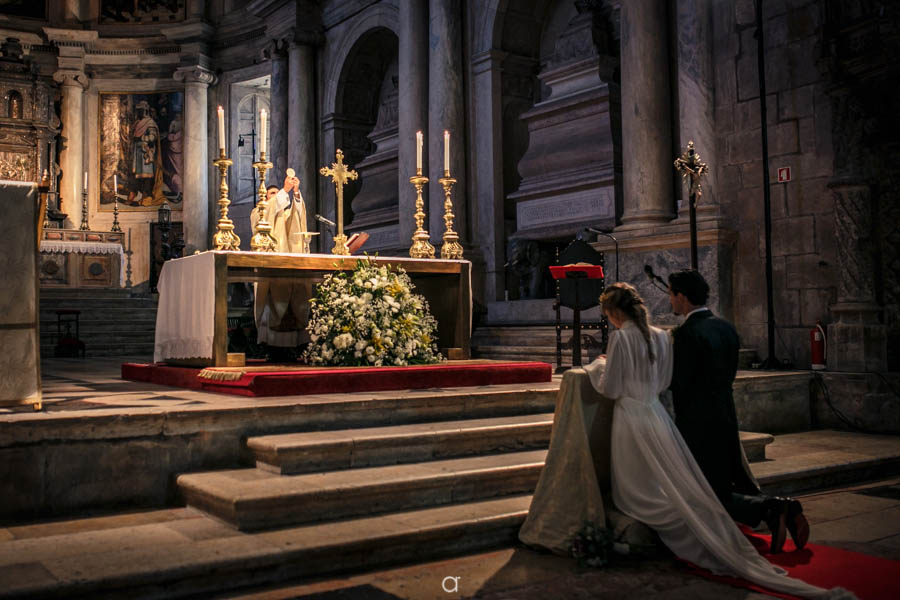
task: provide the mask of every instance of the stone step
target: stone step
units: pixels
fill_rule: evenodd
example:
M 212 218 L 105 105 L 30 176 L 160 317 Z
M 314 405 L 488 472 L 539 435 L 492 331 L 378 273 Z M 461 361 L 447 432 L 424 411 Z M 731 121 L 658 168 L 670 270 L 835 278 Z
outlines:
M 514 544 L 531 502 L 531 495 L 516 495 L 501 498 L 253 533 L 236 532 L 208 517 L 164 511 L 147 514 L 141 519 L 129 519 L 127 514 L 83 520 L 61 534 L 20 540 L 0 539 L 0 572 L 11 569 L 26 556 L 32 565 L 54 565 L 53 576 L 34 576 L 13 578 L 0 588 L 0 598 L 66 597 L 149 598 L 208 597 L 251 585 L 312 578 L 430 560 L 504 547 Z
M 548 447 L 554 415 L 544 413 L 482 419 L 434 422 L 344 430 L 304 432 L 252 437 L 245 444 L 254 454 L 258 468 L 284 474 L 294 474 L 319 470 L 331 470 L 423 461 L 460 456 Z
M 203 510 L 242 530 L 254 530 L 454 503 L 471 501 L 533 491 L 544 463 L 545 449 L 432 461 L 413 464 L 374 467 L 285 476 L 258 469 L 242 469 L 180 475 L 177 479 L 177 487 L 189 506 Z
M 86 332 L 100 334 L 107 333 L 137 331 L 155 331 L 156 319 L 136 318 L 125 321 L 87 320 L 79 319 L 79 330 L 82 334 Z M 40 321 L 40 328 L 41 334 L 56 335 L 57 327 L 57 322 L 54 318 L 53 320 Z
M 81 340 L 85 342 L 85 357 L 130 357 L 134 359 L 142 356 L 148 360 L 152 358 L 154 351 L 154 342 L 151 340 L 144 343 L 139 342 L 105 343 L 96 343 L 91 340 Z M 42 358 L 49 358 L 55 356 L 55 344 L 46 344 L 42 343 L 40 347 L 40 354 Z
M 775 437 L 766 433 L 747 432 L 739 431 L 740 440 L 747 458 L 748 462 L 756 462 L 766 460 L 766 447 L 774 441 Z

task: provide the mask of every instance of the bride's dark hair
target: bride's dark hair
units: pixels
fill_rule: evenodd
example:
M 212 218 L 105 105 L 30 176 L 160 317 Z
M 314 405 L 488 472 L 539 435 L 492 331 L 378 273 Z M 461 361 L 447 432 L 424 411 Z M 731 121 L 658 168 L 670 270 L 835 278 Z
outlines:
M 622 282 L 616 282 L 607 287 L 599 299 L 603 311 L 614 309 L 618 310 L 635 323 L 647 343 L 648 355 L 651 362 L 655 361 L 655 355 L 652 347 L 649 326 L 649 314 L 643 299 L 632 285 Z

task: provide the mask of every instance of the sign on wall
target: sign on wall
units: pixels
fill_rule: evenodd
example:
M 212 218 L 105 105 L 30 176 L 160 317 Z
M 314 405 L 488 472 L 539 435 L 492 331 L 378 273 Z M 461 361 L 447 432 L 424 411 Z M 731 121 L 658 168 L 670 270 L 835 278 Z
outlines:
M 183 205 L 183 91 L 148 93 L 101 93 L 99 123 L 100 170 L 100 210 L 113 211 L 114 193 L 118 196 L 119 210 L 156 210 L 164 201 L 168 201 L 172 209 L 179 210 Z

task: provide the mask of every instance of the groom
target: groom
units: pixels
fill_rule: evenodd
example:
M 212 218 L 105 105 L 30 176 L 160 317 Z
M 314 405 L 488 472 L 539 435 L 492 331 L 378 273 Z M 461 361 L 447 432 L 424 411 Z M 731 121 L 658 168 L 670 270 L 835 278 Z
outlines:
M 798 549 L 804 547 L 809 537 L 809 526 L 798 500 L 765 496 L 749 473 L 741 447 L 732 390 L 738 363 L 739 337 L 732 323 L 713 315 L 706 305 L 709 293 L 709 285 L 697 270 L 687 269 L 669 274 L 669 297 L 674 313 L 686 317 L 684 323 L 674 330 L 674 366 L 671 386 L 677 427 L 712 488 L 730 515 L 737 521 L 753 527 L 765 520 L 772 534 L 771 553 L 781 552 L 788 530 Z

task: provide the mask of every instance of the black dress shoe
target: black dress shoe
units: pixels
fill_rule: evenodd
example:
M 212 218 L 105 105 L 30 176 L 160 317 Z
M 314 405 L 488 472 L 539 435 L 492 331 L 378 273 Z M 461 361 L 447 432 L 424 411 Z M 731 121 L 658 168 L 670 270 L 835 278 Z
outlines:
M 786 527 L 795 545 L 798 550 L 804 548 L 808 541 L 810 533 L 809 523 L 803 514 L 800 502 L 794 499 L 788 499 L 788 510 L 786 518 Z
M 766 501 L 767 507 L 764 519 L 771 533 L 771 539 L 770 552 L 773 554 L 781 552 L 787 536 L 787 525 L 788 503 L 782 499 L 778 498 L 771 498 Z

